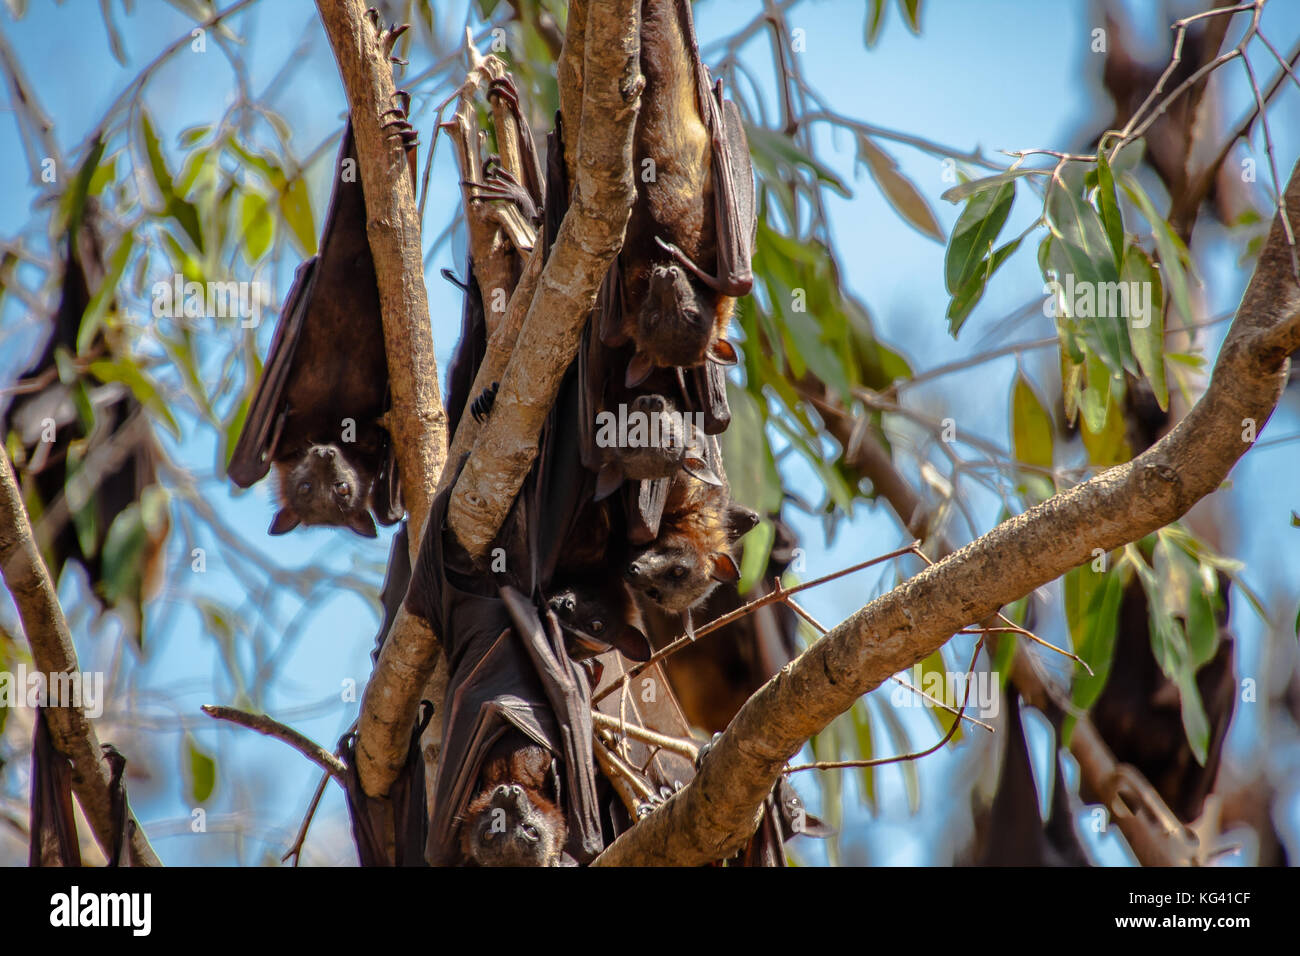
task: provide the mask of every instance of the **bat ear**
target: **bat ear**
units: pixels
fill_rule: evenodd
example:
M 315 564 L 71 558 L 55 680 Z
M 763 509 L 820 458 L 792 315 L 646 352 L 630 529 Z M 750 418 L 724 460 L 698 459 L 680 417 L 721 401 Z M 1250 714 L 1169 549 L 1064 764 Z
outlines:
M 368 510 L 360 510 L 349 516 L 347 522 L 348 527 L 364 537 L 373 538 L 378 537 L 375 523 Z
M 649 659 L 651 655 L 651 649 L 647 638 L 642 632 L 632 624 L 628 623 L 613 637 L 612 644 L 627 658 L 636 662 L 643 662 Z
M 725 366 L 731 366 L 738 364 L 738 355 L 733 345 L 724 338 L 720 338 L 710 345 L 706 354 L 709 361 Z
M 686 473 L 699 480 L 716 487 L 722 487 L 722 481 L 704 459 L 694 454 L 689 454 L 682 460 L 682 468 Z
M 299 526 L 300 520 L 295 512 L 286 507 L 278 510 L 268 531 L 269 535 L 282 535 Z
M 739 569 L 731 555 L 725 552 L 717 552 L 712 555 L 713 561 L 712 576 L 714 580 L 725 583 L 733 583 L 739 580 L 740 576 Z
M 726 517 L 727 528 L 730 536 L 733 541 L 737 540 L 745 535 L 757 525 L 759 517 L 756 511 L 734 502 L 728 506 Z
M 624 477 L 618 462 L 608 462 L 602 466 L 598 474 L 596 488 L 593 500 L 599 502 L 615 492 L 622 483 Z
M 651 360 L 645 353 L 638 351 L 629 364 L 625 379 L 625 387 L 632 388 L 641 385 L 649 376 L 653 370 L 653 364 Z

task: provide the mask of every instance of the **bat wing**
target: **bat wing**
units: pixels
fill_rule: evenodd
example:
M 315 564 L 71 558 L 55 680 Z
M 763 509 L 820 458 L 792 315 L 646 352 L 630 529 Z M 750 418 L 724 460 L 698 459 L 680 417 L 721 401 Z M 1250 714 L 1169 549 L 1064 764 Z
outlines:
M 713 435 L 722 433 L 730 425 L 731 417 L 726 388 L 726 369 L 718 362 L 706 362 L 700 365 L 684 370 L 686 380 L 685 389 L 691 410 L 703 414 L 704 434 Z
M 355 757 L 356 732 L 349 732 L 340 743 L 340 752 L 348 769 L 344 779 L 347 805 L 360 866 L 423 866 L 429 820 L 425 803 L 425 767 L 419 740 L 432 715 L 432 704 L 422 702 L 421 714 L 413 729 L 406 761 L 385 798 L 374 798 L 367 795 L 361 785 Z
M 486 352 L 487 342 L 487 329 L 482 295 L 475 278 L 472 256 L 467 253 L 466 259 L 461 334 L 448 374 L 448 393 L 446 405 L 449 436 L 454 437 L 466 407 L 475 396 L 469 394 Z
M 36 714 L 32 756 L 29 866 L 53 866 L 78 867 L 82 866 L 71 791 L 72 769 L 70 760 L 54 747 L 43 708 L 38 708 Z
M 624 492 L 627 521 L 627 538 L 632 545 L 647 545 L 657 537 L 672 478 L 663 478 L 626 483 Z
M 515 630 L 530 658 L 555 717 L 559 735 L 567 794 L 562 793 L 569 830 L 567 850 L 579 863 L 588 862 L 603 849 L 599 809 L 596 795 L 595 762 L 592 747 L 591 687 L 582 668 L 568 657 L 558 623 L 549 610 L 540 615 L 536 605 L 512 587 L 501 588 L 501 595 L 515 624 Z
M 300 265 L 280 313 L 268 355 L 227 469 L 228 475 L 237 486 L 247 488 L 268 474 L 274 456 L 287 410 L 285 390 L 291 375 L 295 355 L 318 272 L 319 257 L 313 256 Z
M 747 140 L 739 110 L 733 102 L 723 99 L 720 80 L 708 99 L 711 113 L 712 153 L 714 173 L 720 291 L 735 296 L 747 295 L 753 286 L 752 255 L 757 226 L 753 175 Z
M 569 204 L 567 173 L 565 166 L 562 121 L 561 115 L 558 110 L 555 115 L 555 125 L 553 131 L 548 134 L 547 147 L 545 199 L 543 222 L 543 236 L 544 248 L 547 254 L 554 242 Z
M 722 96 L 721 81 L 714 88 L 708 71 L 700 56 L 689 0 L 679 0 L 678 5 L 683 23 L 683 30 L 696 78 L 698 108 L 711 136 L 717 244 L 717 274 L 712 276 L 677 252 L 677 257 L 701 279 L 716 291 L 729 296 L 748 295 L 753 283 L 752 252 L 756 228 L 755 201 L 752 167 L 742 120 L 738 108 Z

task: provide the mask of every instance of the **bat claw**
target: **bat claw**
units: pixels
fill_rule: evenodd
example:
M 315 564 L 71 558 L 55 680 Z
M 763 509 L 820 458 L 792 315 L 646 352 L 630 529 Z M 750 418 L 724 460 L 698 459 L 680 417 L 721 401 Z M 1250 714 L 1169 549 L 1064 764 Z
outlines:
M 483 424 L 490 414 L 495 402 L 500 382 L 493 382 L 472 402 L 470 410 L 472 416 L 477 423 Z

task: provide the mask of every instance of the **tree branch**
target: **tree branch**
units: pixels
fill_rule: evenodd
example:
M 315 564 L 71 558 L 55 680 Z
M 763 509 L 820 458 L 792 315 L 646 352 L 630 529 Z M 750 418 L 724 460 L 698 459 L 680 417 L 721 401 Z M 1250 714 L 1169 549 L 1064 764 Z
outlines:
M 51 675 L 80 673 L 75 648 L 51 578 L 37 548 L 11 463 L 5 455 L 0 470 L 0 572 L 15 602 L 38 670 L 49 679 Z M 68 706 L 48 706 L 45 711 L 54 747 L 71 761 L 73 791 L 104 855 L 111 858 L 114 828 L 110 789 L 110 769 L 102 759 L 101 747 L 94 728 L 82 709 Z M 126 830 L 133 866 L 161 866 L 143 829 L 131 814 Z
M 342 781 L 347 769 L 341 760 L 324 748 L 295 730 L 264 714 L 249 713 L 232 707 L 217 705 L 202 705 L 200 709 L 214 719 L 223 720 L 255 731 L 260 734 L 279 740 L 295 750 L 335 778 Z
M 395 89 L 388 54 L 368 19 L 363 0 L 317 0 L 317 6 L 338 65 L 351 115 L 367 212 L 367 232 L 376 270 L 392 396 L 388 424 L 397 452 L 403 498 L 413 528 L 422 528 L 446 457 L 446 416 L 441 402 L 424 279 L 419 220 L 402 146 L 381 127 L 381 114 L 395 105 Z M 409 536 L 412 559 L 418 551 L 419 534 Z
M 821 639 L 750 698 L 707 756 L 697 777 L 659 809 L 622 836 L 595 861 L 596 865 L 701 864 L 730 855 L 755 828 L 761 804 L 789 757 L 862 695 L 937 650 L 952 634 L 1090 559 L 1093 548 L 1110 550 L 1140 538 L 1181 517 L 1201 498 L 1217 489 L 1248 446 L 1242 439 L 1244 422 L 1253 421 L 1256 434 L 1272 414 L 1286 382 L 1287 355 L 1300 344 L 1300 292 L 1283 221 L 1279 213 L 1217 362 L 1209 388 L 1190 412 L 1166 437 L 1131 462 L 1115 467 L 1011 519 L 866 606 Z M 1285 191 L 1290 229 L 1300 228 L 1300 164 Z

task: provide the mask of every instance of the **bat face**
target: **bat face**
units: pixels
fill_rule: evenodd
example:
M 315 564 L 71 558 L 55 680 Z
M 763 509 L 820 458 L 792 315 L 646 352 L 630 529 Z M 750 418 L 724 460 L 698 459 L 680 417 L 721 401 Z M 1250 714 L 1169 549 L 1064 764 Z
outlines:
M 623 583 L 613 579 L 603 587 L 598 585 L 565 587 L 553 594 L 547 604 L 559 621 L 565 633 L 567 651 L 573 660 L 583 660 L 615 647 L 631 660 L 646 660 L 649 656 L 650 650 L 639 611 Z
M 720 580 L 736 580 L 738 573 L 734 560 L 725 552 L 710 553 L 696 548 L 686 535 L 661 533 L 658 539 L 647 546 L 634 552 L 624 571 L 624 576 L 633 589 L 641 593 L 665 611 L 677 613 L 690 609 L 709 595 Z
M 567 835 L 562 813 L 549 801 L 517 783 L 503 783 L 481 793 L 471 804 L 464 837 L 468 856 L 478 865 L 488 867 L 499 866 L 540 867 L 557 865 Z
M 711 293 L 702 291 L 688 278 L 683 268 L 675 263 L 667 266 L 656 265 L 651 269 L 647 293 L 637 317 L 636 340 L 639 352 L 644 353 L 655 365 L 688 367 L 700 364 L 704 360 L 714 332 L 718 298 Z
M 369 511 L 369 497 L 374 478 L 369 472 L 349 461 L 344 451 L 335 445 L 311 445 L 295 463 L 280 466 L 280 510 L 276 515 L 269 532 L 274 535 L 285 533 L 300 524 L 345 526 L 366 537 L 377 537 L 375 525 Z

